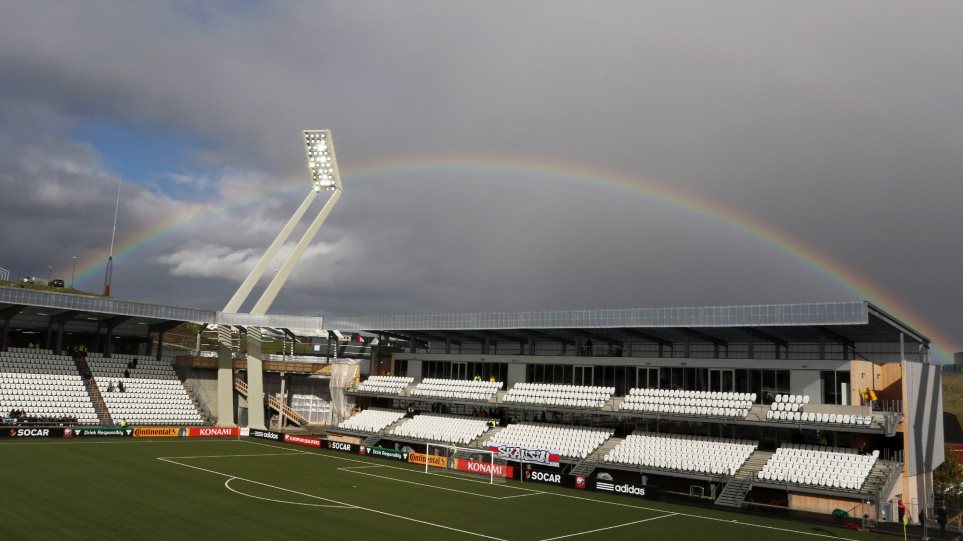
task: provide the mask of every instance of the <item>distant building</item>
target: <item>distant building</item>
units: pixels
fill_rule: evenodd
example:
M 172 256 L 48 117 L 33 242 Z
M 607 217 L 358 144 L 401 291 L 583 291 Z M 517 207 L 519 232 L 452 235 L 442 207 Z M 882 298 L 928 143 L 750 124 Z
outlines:
M 957 372 L 963 372 L 963 352 L 956 352 L 954 355 L 954 364 Z

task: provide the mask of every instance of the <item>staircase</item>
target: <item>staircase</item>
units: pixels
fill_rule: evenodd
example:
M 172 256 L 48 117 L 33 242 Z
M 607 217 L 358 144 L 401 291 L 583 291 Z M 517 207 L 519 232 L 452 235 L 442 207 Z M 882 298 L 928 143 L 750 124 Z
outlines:
M 396 427 L 409 420 L 409 417 L 403 417 L 376 433 L 366 437 L 363 443 L 368 446 L 374 445 L 384 437 L 388 433 Z
M 280 413 L 300 427 L 307 423 L 307 420 L 296 411 L 283 403 L 273 395 L 268 395 L 266 401 L 271 409 Z M 235 389 L 246 398 L 248 395 L 248 388 L 247 383 L 237 377 L 235 380 Z
M 101 393 L 92 376 L 86 377 L 91 373 L 85 357 L 74 357 L 74 361 L 79 373 L 82 375 L 82 381 L 93 405 L 99 421 L 102 426 L 112 426 L 113 422 Z
M 492 437 L 503 429 L 503 427 L 491 427 L 480 436 L 468 444 L 475 448 L 486 449 L 488 448 L 487 443 Z
M 715 501 L 715 504 L 723 507 L 738 508 L 742 507 L 744 501 L 746 496 L 752 488 L 752 484 L 757 474 L 769 460 L 773 454 L 772 452 L 756 450 L 752 454 L 746 462 L 727 483 Z
M 880 499 L 885 499 L 899 480 L 902 470 L 902 463 L 890 461 L 877 460 L 870 472 L 861 488 L 861 492 L 877 495 Z
M 607 440 L 599 447 L 588 456 L 577 464 L 569 473 L 578 476 L 589 477 L 598 466 L 604 456 L 609 452 L 617 447 L 625 439 L 612 437 Z

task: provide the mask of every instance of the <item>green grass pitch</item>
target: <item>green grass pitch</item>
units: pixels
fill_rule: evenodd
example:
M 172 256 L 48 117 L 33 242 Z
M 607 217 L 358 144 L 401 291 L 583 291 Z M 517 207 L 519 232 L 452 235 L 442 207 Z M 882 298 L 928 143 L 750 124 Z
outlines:
M 0 540 L 169 539 L 223 540 L 270 539 L 482 540 L 529 541 L 569 540 L 588 541 L 629 539 L 818 541 L 823 539 L 892 540 L 890 536 L 865 534 L 844 529 L 551 487 L 547 485 L 512 482 L 490 485 L 485 481 L 437 473 L 430 475 L 408 464 L 323 450 L 306 449 L 244 438 L 220 440 L 104 440 L 62 441 L 23 440 L 0 443 L 0 460 L 4 472 L 0 494 Z

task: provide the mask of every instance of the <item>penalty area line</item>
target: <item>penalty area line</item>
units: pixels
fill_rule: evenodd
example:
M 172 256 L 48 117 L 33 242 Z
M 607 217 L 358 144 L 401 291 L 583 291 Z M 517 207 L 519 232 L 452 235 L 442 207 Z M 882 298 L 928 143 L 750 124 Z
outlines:
M 679 515 L 679 513 L 671 513 L 663 515 L 657 516 L 630 522 L 606 527 L 598 528 L 590 530 L 544 539 L 540 541 L 551 541 L 599 532 L 633 525 L 670 517 Z
M 494 541 L 507 541 L 507 540 L 479 533 L 417 519 L 380 510 L 356 505 L 332 499 L 309 494 L 249 479 L 187 464 L 180 463 L 166 458 L 156 458 L 159 460 L 184 467 L 202 471 L 216 475 L 229 478 L 228 481 L 236 479 L 263 486 L 279 490 L 327 501 L 345 506 L 345 508 L 361 510 L 406 521 L 422 524 L 428 526 L 457 532 L 472 536 L 490 539 Z

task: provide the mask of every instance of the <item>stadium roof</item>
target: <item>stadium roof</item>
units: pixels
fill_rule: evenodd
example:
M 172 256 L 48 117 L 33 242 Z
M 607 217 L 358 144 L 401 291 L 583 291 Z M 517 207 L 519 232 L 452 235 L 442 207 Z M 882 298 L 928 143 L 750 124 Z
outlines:
M 817 342 L 828 334 L 842 342 L 899 342 L 901 337 L 928 346 L 930 339 L 866 301 L 844 302 L 698 307 L 646 308 L 513 312 L 342 317 L 325 317 L 324 327 L 344 331 L 391 332 L 403 335 L 443 338 L 458 334 L 480 338 L 487 336 L 494 340 L 519 339 L 518 334 L 534 332 L 548 338 L 598 337 L 605 341 L 638 338 L 671 343 L 690 341 L 714 343 L 746 341 L 747 335 L 753 335 L 761 341 L 787 342 Z
M 14 287 L 0 287 L 0 320 L 10 320 L 10 325 L 27 328 L 46 328 L 54 318 L 67 322 L 74 332 L 93 332 L 105 322 L 111 323 L 115 334 L 144 335 L 144 326 L 159 328 L 179 322 L 282 328 L 310 335 L 329 330 L 349 332 L 389 333 L 424 339 L 518 340 L 534 335 L 540 339 L 567 341 L 580 337 L 614 341 L 640 339 L 663 343 L 698 342 L 714 343 L 743 342 L 749 337 L 774 343 L 817 342 L 828 337 L 839 342 L 899 342 L 901 338 L 929 347 L 929 339 L 872 304 L 865 301 L 702 307 L 643 308 L 431 314 L 343 317 L 319 317 L 284 315 L 253 315 L 137 302 Z

